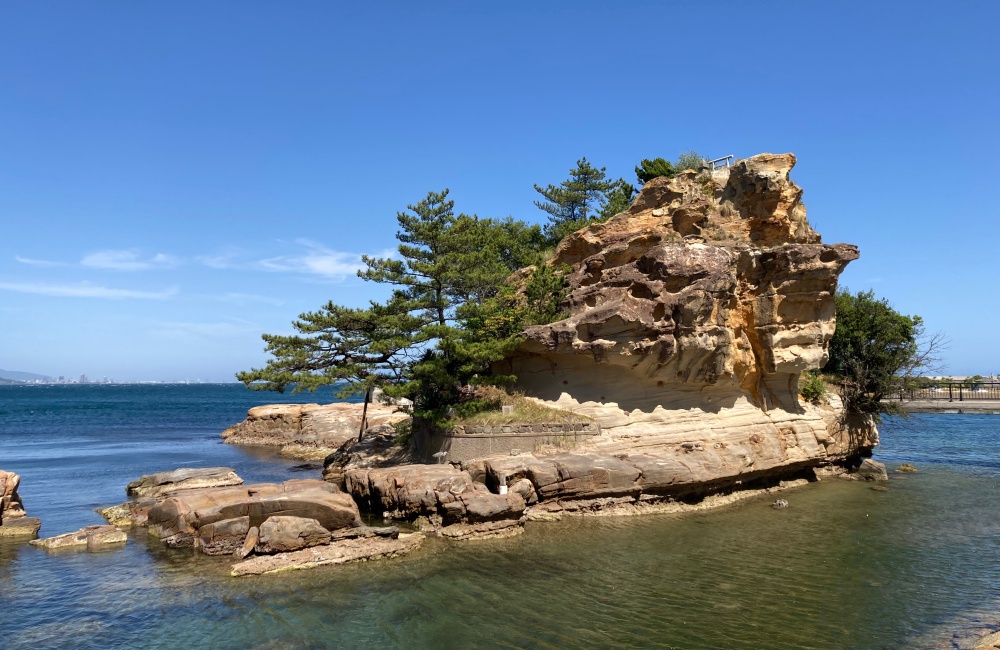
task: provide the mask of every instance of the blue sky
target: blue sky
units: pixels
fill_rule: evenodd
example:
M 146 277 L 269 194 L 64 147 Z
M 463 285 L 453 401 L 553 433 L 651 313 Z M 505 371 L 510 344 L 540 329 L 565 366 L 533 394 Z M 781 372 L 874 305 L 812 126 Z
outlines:
M 711 157 L 792 151 L 799 159 L 792 176 L 803 188 L 811 222 L 827 242 L 855 242 L 863 254 L 841 278 L 852 289 L 871 289 L 950 338 L 947 370 L 955 374 L 1000 373 L 996 279 L 1000 270 L 1000 202 L 994 196 L 998 174 L 1000 59 L 993 45 L 1000 12 L 996 3 L 561 2 L 445 3 L 214 2 L 210 3 L 0 2 L 0 368 L 53 375 L 230 381 L 234 372 L 264 363 L 261 332 L 290 332 L 290 320 L 329 301 L 358 306 L 381 295 L 353 275 L 361 256 L 394 249 L 395 213 L 434 190 L 450 187 L 459 212 L 543 222 L 532 185 L 559 182 L 580 156 L 631 180 L 638 160 L 694 149 Z

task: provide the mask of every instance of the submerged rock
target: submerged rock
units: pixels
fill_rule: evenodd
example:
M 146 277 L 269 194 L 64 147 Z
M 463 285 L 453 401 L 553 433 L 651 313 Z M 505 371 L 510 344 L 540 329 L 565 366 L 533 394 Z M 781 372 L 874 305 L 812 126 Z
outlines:
M 184 468 L 143 476 L 139 479 L 128 484 L 125 492 L 130 496 L 158 497 L 171 491 L 204 488 L 239 485 L 243 483 L 243 479 L 238 476 L 233 469 L 224 467 L 215 467 L 211 468 Z
M 127 540 L 127 534 L 112 525 L 98 525 L 94 526 L 88 526 L 75 532 L 38 540 L 32 540 L 30 544 L 49 550 L 70 549 L 80 550 L 84 549 L 91 551 L 115 545 L 124 545 Z
M 854 472 L 847 475 L 858 480 L 875 481 L 889 481 L 888 473 L 884 464 L 867 457 Z
M 368 537 L 342 540 L 331 544 L 323 545 L 277 555 L 255 557 L 233 564 L 231 571 L 232 576 L 258 575 L 291 570 L 307 569 L 321 566 L 402 556 L 418 548 L 426 537 L 418 532 L 405 535 L 401 534 L 396 538 Z
M 907 463 L 903 463 L 894 471 L 904 473 L 911 473 L 919 471 L 914 465 Z

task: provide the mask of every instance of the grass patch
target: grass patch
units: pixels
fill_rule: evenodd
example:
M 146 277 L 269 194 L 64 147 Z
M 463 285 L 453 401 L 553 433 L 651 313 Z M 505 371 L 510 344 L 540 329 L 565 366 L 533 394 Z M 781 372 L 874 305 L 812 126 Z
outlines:
M 491 403 L 495 407 L 452 420 L 454 425 L 498 425 L 520 423 L 544 424 L 559 423 L 591 423 L 594 419 L 581 414 L 545 406 L 519 393 L 511 393 L 495 387 L 481 387 L 477 389 L 477 399 Z M 513 406 L 513 413 L 504 413 L 501 406 Z

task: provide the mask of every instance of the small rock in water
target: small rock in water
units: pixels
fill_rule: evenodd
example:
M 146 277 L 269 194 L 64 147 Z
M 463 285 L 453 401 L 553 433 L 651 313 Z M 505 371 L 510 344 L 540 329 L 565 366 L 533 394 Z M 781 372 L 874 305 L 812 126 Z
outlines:
M 894 471 L 907 473 L 918 472 L 917 468 L 913 465 L 908 463 L 903 463 Z
M 302 464 L 296 465 L 290 468 L 290 471 L 297 472 L 305 471 L 318 470 L 323 469 L 323 465 L 315 463 L 306 463 Z
M 788 501 L 784 499 L 778 499 L 773 503 L 771 505 L 772 508 L 779 509 L 787 508 L 789 505 Z
M 889 490 L 888 486 L 880 485 L 872 485 L 874 486 L 870 486 L 870 489 L 874 491 L 885 492 L 889 491 Z

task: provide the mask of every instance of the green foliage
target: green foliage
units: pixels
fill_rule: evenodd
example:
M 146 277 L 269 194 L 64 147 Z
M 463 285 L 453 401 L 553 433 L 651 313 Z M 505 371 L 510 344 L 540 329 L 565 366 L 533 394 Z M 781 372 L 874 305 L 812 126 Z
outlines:
M 412 425 L 413 423 L 411 419 L 407 419 L 395 423 L 391 425 L 395 429 L 395 434 L 393 438 L 393 443 L 400 446 L 408 446 L 412 433 Z
M 837 321 L 835 334 L 829 345 L 829 360 L 823 371 L 838 376 L 845 407 L 848 412 L 872 415 L 878 421 L 882 413 L 895 412 L 896 406 L 882 400 L 892 394 L 913 371 L 929 362 L 930 350 L 921 350 L 918 340 L 923 334 L 923 322 L 919 316 L 908 316 L 896 312 L 885 299 L 877 299 L 872 291 L 851 294 L 847 289 L 840 289 L 836 295 Z
M 363 257 L 366 268 L 357 273 L 362 279 L 392 287 L 391 297 L 381 303 L 372 301 L 367 308 L 347 308 L 330 302 L 319 311 L 303 314 L 293 324 L 298 333 L 292 336 L 263 335 L 271 358 L 264 367 L 236 374 L 250 388 L 282 391 L 290 387 L 296 392 L 344 381 L 340 396 L 360 393 L 372 385 L 382 386 L 386 396 L 412 398 L 415 418 L 437 422 L 445 418 L 452 407 L 468 398 L 466 385 L 477 380 L 503 381 L 490 375 L 490 365 L 521 343 L 521 329 L 535 318 L 546 318 L 559 312 L 550 302 L 562 299 L 563 278 L 540 264 L 540 251 L 546 242 L 540 228 L 509 219 L 493 220 L 455 213 L 446 191 L 428 194 L 427 198 L 397 215 L 398 258 Z M 531 292 L 522 296 L 503 283 L 513 271 L 534 264 L 538 265 L 528 282 Z
M 705 163 L 705 158 L 693 150 L 688 151 L 680 154 L 677 161 L 673 165 L 675 170 L 679 172 L 691 169 L 692 170 L 699 170 Z
M 799 381 L 799 392 L 802 397 L 813 404 L 821 404 L 826 393 L 826 386 L 820 374 L 813 372 L 806 372 L 801 375 Z
M 602 200 L 602 204 L 598 214 L 597 220 L 603 222 L 620 213 L 625 212 L 631 207 L 634 198 L 637 192 L 635 187 L 623 178 L 619 178 L 605 194 Z
M 657 177 L 664 177 L 671 178 L 675 176 L 677 171 L 671 163 L 662 157 L 652 159 L 643 159 L 635 169 L 638 181 L 642 185 Z
M 607 181 L 605 168 L 595 168 L 583 156 L 570 171 L 570 177 L 558 185 L 549 185 L 544 188 L 535 183 L 534 188 L 545 200 L 534 202 L 537 207 L 549 214 L 550 223 L 546 226 L 545 233 L 550 242 L 558 242 L 561 238 L 560 233 L 567 234 L 587 224 L 603 201 L 605 194 L 614 188 L 615 183 Z M 564 232 L 568 226 L 573 229 Z

